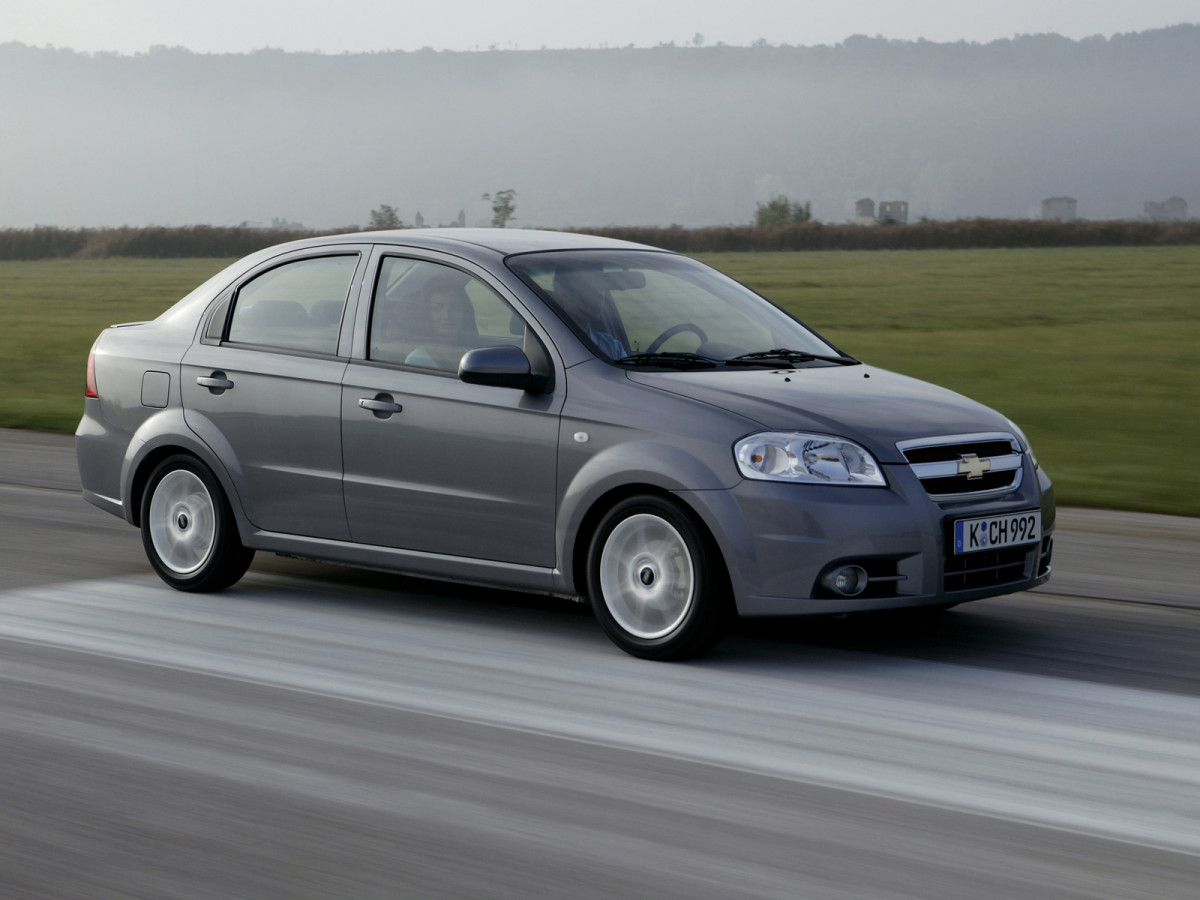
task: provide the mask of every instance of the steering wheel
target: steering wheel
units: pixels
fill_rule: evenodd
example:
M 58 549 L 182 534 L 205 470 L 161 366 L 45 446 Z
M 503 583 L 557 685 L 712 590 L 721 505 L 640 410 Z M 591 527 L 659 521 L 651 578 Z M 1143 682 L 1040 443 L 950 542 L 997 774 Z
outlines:
M 667 340 L 676 335 L 685 332 L 691 332 L 698 336 L 701 344 L 708 342 L 707 333 L 697 325 L 690 323 L 680 323 L 669 328 L 664 331 L 648 345 L 644 352 L 648 354 L 655 353 Z

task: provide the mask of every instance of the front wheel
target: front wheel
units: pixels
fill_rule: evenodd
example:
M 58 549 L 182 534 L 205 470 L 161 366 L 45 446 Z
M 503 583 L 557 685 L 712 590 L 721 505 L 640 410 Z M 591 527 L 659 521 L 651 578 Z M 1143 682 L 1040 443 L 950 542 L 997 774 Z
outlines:
M 141 532 L 146 553 L 157 574 L 169 585 L 183 591 L 201 592 L 222 590 L 240 580 L 253 558 L 255 552 L 242 546 L 227 500 L 217 480 L 204 465 L 192 457 L 180 455 L 168 458 L 159 464 L 150 476 L 141 504 Z
M 723 563 L 688 514 L 670 500 L 648 494 L 627 499 L 610 510 L 601 521 L 589 548 L 587 573 L 589 595 L 594 613 L 607 634 L 620 648 L 636 657 L 659 660 L 681 659 L 704 653 L 721 639 L 729 618 L 730 602 Z

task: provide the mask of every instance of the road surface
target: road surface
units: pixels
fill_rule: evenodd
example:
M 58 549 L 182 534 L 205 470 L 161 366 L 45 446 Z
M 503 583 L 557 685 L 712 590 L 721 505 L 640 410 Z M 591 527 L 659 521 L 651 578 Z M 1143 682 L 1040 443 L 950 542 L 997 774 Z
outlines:
M 0 431 L 0 897 L 245 898 L 445 897 L 1193 898 L 1200 883 L 1200 529 L 1196 520 L 1066 510 L 1060 520 L 1054 580 L 1037 592 L 969 604 L 931 623 L 907 624 L 890 616 L 745 623 L 708 658 L 685 664 L 655 664 L 617 652 L 582 608 L 566 601 L 446 585 L 260 555 L 243 583 L 222 594 L 195 596 L 170 591 L 149 573 L 137 532 L 79 499 L 69 438 Z

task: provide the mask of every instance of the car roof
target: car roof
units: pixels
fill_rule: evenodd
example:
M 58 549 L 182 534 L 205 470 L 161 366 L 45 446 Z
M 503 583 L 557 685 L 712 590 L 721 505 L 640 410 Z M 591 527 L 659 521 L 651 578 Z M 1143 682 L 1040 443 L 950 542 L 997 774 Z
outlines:
M 353 232 L 308 238 L 271 246 L 252 253 L 219 272 L 187 295 L 163 314 L 160 319 L 170 315 L 189 315 L 191 305 L 207 303 L 219 291 L 257 266 L 285 254 L 317 248 L 351 244 L 389 245 L 440 251 L 482 263 L 523 253 L 568 250 L 632 250 L 665 253 L 671 252 L 647 245 L 579 233 L 521 229 L 481 228 L 427 228 Z
M 462 252 L 471 248 L 489 250 L 502 256 L 543 251 L 586 249 L 618 249 L 659 250 L 643 244 L 579 233 L 521 229 L 491 228 L 426 228 L 360 232 L 313 239 L 310 244 L 360 242 Z

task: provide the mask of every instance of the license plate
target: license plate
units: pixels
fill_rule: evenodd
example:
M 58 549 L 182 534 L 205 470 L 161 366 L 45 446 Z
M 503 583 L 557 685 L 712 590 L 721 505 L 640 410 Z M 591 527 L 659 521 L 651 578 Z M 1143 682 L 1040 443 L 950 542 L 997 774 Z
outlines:
M 954 521 L 954 554 L 963 554 L 1037 542 L 1041 540 L 1041 511 L 1025 511 L 1012 514 Z

